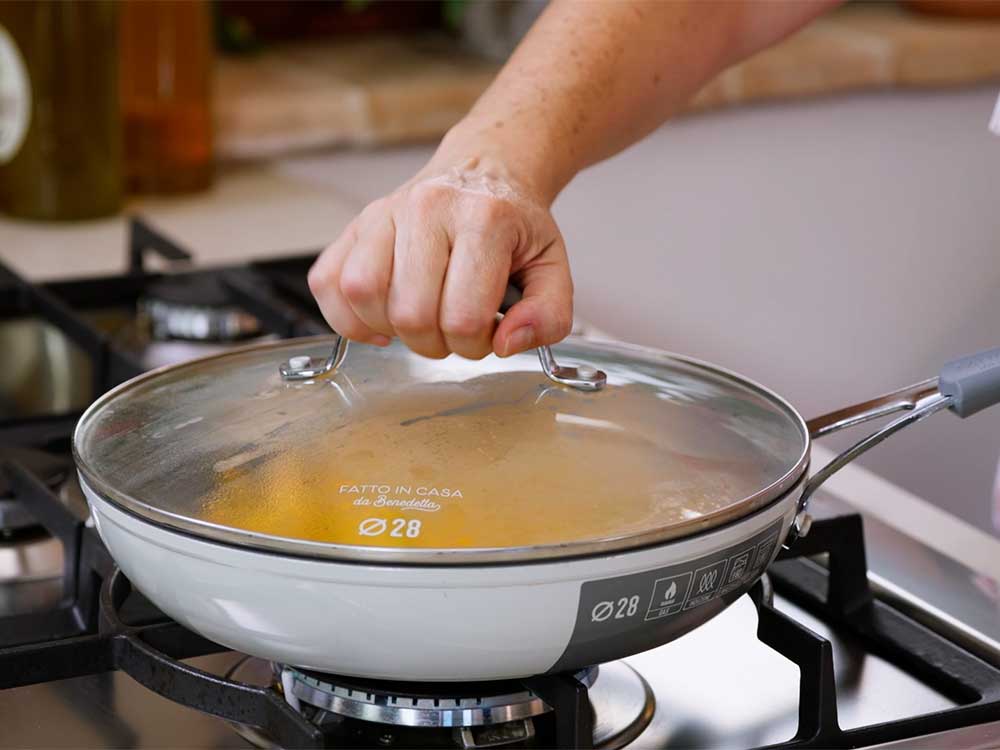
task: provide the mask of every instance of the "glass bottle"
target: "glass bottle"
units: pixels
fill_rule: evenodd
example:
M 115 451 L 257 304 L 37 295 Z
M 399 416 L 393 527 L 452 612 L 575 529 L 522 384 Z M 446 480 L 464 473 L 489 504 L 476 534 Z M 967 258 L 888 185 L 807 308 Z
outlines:
M 121 84 L 124 124 L 126 185 L 131 192 L 172 193 L 192 191 L 209 187 L 213 176 L 211 87 L 213 52 L 212 18 L 209 4 L 201 0 L 128 0 L 121 4 Z
M 113 0 L 92 0 L 88 2 L 65 2 L 41 0 L 34 2 L 0 2 L 0 208 L 17 217 L 51 220 L 94 218 L 114 213 L 120 208 L 122 196 L 121 133 L 118 93 L 118 8 Z

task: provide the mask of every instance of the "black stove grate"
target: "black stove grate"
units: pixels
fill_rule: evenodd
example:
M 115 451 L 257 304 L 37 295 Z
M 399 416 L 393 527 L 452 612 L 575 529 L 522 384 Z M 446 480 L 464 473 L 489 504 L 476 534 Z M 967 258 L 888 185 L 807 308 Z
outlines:
M 750 593 L 758 611 L 758 639 L 798 666 L 800 673 L 798 728 L 794 738 L 771 748 L 853 747 L 894 741 L 1000 719 L 1000 670 L 872 595 L 868 582 L 861 517 L 849 515 L 815 521 L 809 534 L 785 552 Z M 288 706 L 275 691 L 228 680 L 196 668 L 180 660 L 226 650 L 168 619 L 139 594 L 115 566 L 94 529 L 65 506 L 48 486 L 17 462 L 7 460 L 0 467 L 14 493 L 45 528 L 62 542 L 66 553 L 63 602 L 53 611 L 0 619 L 0 690 L 120 669 L 145 686 L 171 700 L 228 720 L 259 727 L 283 746 L 323 747 L 323 731 Z M 74 306 L 108 294 L 109 287 L 133 302 L 147 283 L 161 276 L 146 272 L 143 259 L 150 250 L 175 263 L 185 263 L 189 254 L 138 220 L 132 226 L 128 276 L 39 286 L 27 283 L 0 265 L 0 315 L 36 315 L 59 327 L 91 357 L 98 373 L 94 395 L 141 371 L 139 364 L 74 313 Z M 959 705 L 929 714 L 844 730 L 839 727 L 832 644 L 772 605 L 771 585 L 786 599 L 862 640 L 866 647 L 952 699 Z M 215 272 L 236 303 L 258 318 L 269 332 L 285 337 L 326 332 L 302 280 L 313 255 Z M 585 686 L 571 675 L 546 675 L 524 680 L 524 684 L 554 708 L 554 746 L 586 748 L 592 745 L 593 720 Z M 0 423 L 0 444 L 46 449 L 66 455 L 77 414 L 45 416 Z
M 31 318 L 46 322 L 60 332 L 84 354 L 92 367 L 92 400 L 118 384 L 142 373 L 145 369 L 134 352 L 126 351 L 80 312 L 107 307 L 121 307 L 134 315 L 146 290 L 164 278 L 164 274 L 148 270 L 148 259 L 155 255 L 169 264 L 172 278 L 181 281 L 209 276 L 229 292 L 234 305 L 260 320 L 264 333 L 286 338 L 330 333 L 304 282 L 306 272 L 317 254 L 305 253 L 275 261 L 256 262 L 245 266 L 208 270 L 191 269 L 191 254 L 139 218 L 132 218 L 130 224 L 124 275 L 39 284 L 30 283 L 0 261 L 0 319 Z M 0 445 L 65 449 L 80 412 L 76 411 L 0 420 Z

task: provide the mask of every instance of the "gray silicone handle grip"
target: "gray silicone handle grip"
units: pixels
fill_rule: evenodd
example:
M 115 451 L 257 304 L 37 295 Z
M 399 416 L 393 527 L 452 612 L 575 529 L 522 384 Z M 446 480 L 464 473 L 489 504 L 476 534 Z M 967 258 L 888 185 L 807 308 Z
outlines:
M 964 418 L 1000 402 L 1000 347 L 954 360 L 944 365 L 939 377 L 939 391 L 944 395 L 952 397 L 951 411 Z

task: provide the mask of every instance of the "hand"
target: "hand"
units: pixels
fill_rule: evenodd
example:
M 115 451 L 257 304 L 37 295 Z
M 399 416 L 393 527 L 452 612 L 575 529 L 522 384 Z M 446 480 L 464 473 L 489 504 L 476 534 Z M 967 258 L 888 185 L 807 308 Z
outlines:
M 530 190 L 510 177 L 500 165 L 475 158 L 432 164 L 397 191 L 370 204 L 322 254 L 308 274 L 309 284 L 329 325 L 349 339 L 384 346 L 396 335 L 416 353 L 439 359 L 453 352 L 476 360 L 492 352 L 504 357 L 545 344 L 556 343 L 570 333 L 572 321 L 572 284 L 564 241 L 543 199 L 533 197 Z M 498 326 L 495 319 L 509 279 L 522 289 L 523 299 L 508 311 Z

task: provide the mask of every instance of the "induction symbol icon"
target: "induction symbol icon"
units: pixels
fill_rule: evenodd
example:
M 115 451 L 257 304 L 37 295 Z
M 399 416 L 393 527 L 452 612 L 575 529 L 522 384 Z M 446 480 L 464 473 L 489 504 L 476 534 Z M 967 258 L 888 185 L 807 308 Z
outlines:
M 359 534 L 363 536 L 377 536 L 383 533 L 386 529 L 387 524 L 385 520 L 380 518 L 367 518 L 360 523 L 358 529 Z

